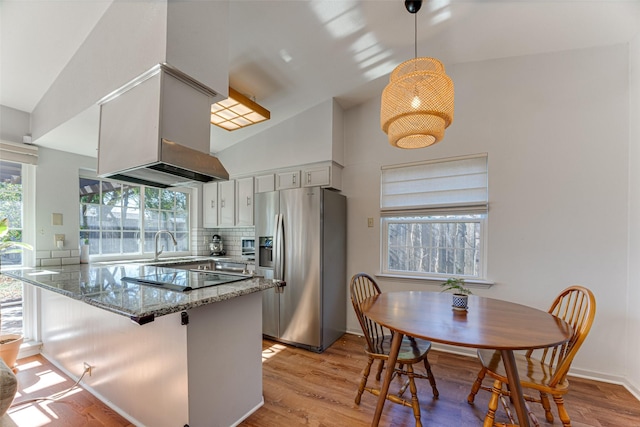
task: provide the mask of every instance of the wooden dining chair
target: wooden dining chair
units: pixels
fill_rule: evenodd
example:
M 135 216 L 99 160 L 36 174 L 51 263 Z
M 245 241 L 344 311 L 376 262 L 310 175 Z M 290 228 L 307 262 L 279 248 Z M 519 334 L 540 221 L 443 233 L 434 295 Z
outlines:
M 569 386 L 567 375 L 573 359 L 584 341 L 592 325 L 595 316 L 596 302 L 593 293 L 587 288 L 580 286 L 571 286 L 560 293 L 552 304 L 548 312 L 562 319 L 569 324 L 574 333 L 568 342 L 552 347 L 535 350 L 530 350 L 523 354 L 516 354 L 516 360 L 521 386 L 525 394 L 525 401 L 541 403 L 544 409 L 546 420 L 551 423 L 554 418 L 550 408 L 549 395 L 553 397 L 557 407 L 558 415 L 564 427 L 571 426 L 570 418 L 564 405 L 563 396 L 568 392 Z M 484 423 L 484 427 L 495 425 L 495 415 L 498 405 L 498 400 L 502 399 L 509 418 L 513 421 L 503 396 L 509 396 L 507 376 L 499 352 L 491 350 L 479 350 L 478 355 L 482 367 L 467 399 L 469 404 L 473 404 L 477 392 L 481 389 L 492 392 L 489 407 Z M 483 379 L 487 374 L 495 380 L 492 388 L 482 386 Z M 538 427 L 538 421 L 527 404 L 528 411 L 532 422 Z M 525 389 L 537 390 L 539 397 L 528 396 Z M 503 384 L 507 385 L 505 390 Z
M 350 291 L 352 304 L 366 340 L 365 352 L 369 358 L 363 373 L 355 400 L 356 405 L 360 404 L 362 394 L 365 390 L 376 396 L 380 395 L 380 389 L 373 387 L 367 387 L 368 378 L 372 365 L 375 360 L 379 361 L 376 378 L 379 381 L 390 350 L 392 335 L 390 331 L 363 315 L 362 306 L 363 301 L 370 297 L 381 293 L 380 288 L 372 277 L 364 273 L 358 273 L 352 277 L 350 284 Z M 439 395 L 427 356 L 431 346 L 431 342 L 406 336 L 403 339 L 394 373 L 395 376 L 406 376 L 407 380 L 396 395 L 388 394 L 387 399 L 395 403 L 413 408 L 414 415 L 416 420 L 416 426 L 421 427 L 420 410 L 417 394 L 417 390 L 414 379 L 419 378 L 428 379 L 431 385 L 434 398 L 438 398 Z M 420 362 L 424 363 L 426 374 L 414 371 L 413 365 Z M 402 396 L 408 386 L 411 393 L 411 401 L 404 400 Z

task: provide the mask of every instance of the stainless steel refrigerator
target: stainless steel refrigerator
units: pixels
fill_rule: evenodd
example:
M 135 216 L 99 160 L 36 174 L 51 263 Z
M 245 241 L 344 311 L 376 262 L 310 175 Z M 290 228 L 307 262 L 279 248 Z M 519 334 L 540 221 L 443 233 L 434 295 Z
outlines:
M 319 187 L 307 187 L 255 194 L 255 213 L 256 273 L 268 278 L 280 279 L 284 285 L 263 292 L 263 334 L 267 337 L 321 353 L 346 331 L 346 198 L 337 192 Z

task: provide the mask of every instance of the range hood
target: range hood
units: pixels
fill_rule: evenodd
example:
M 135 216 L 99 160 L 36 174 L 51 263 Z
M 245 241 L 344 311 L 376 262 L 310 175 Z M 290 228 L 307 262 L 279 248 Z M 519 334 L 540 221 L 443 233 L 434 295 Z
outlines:
M 195 183 L 229 179 L 228 173 L 218 159 L 209 153 L 210 129 L 210 109 L 216 93 L 183 73 L 165 64 L 159 64 L 148 71 L 107 96 L 100 101 L 100 123 L 98 157 L 98 176 L 164 188 L 171 186 L 189 186 Z

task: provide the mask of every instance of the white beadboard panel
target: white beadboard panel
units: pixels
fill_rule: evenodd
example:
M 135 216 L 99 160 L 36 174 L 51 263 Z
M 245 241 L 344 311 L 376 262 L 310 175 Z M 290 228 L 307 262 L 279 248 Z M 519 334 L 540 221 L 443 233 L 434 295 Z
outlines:
M 42 331 L 43 353 L 50 359 L 54 360 L 71 373 L 81 375 L 85 361 L 94 367 L 91 376 L 85 376 L 84 383 L 105 398 L 113 405 L 143 425 L 150 426 L 172 426 L 188 424 L 186 340 L 186 329 L 180 325 L 180 314 L 163 316 L 148 324 L 141 326 L 133 323 L 129 319 L 52 292 L 42 290 Z
M 172 427 L 187 424 L 197 426 L 211 425 L 222 426 L 235 425 L 262 405 L 261 314 L 262 294 L 259 292 L 197 308 L 188 311 L 189 321 L 187 326 L 181 325 L 181 312 L 162 316 L 145 325 L 137 325 L 124 316 L 117 315 L 56 293 L 42 290 L 42 332 L 43 352 L 48 359 L 77 378 L 82 374 L 84 361 L 94 367 L 91 375 L 83 379 L 86 388 L 98 396 L 137 426 Z

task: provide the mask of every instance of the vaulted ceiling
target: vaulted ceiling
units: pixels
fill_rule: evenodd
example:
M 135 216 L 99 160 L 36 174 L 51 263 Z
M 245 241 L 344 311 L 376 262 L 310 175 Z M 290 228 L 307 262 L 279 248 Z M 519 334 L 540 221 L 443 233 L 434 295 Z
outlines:
M 318 0 L 308 1 L 231 0 L 229 6 L 229 37 L 230 85 L 270 110 L 272 119 L 268 122 L 230 133 L 213 127 L 211 150 L 216 152 L 285 120 L 329 98 L 336 98 L 345 109 L 379 95 L 395 65 L 414 56 L 414 17 L 407 12 L 402 0 Z M 417 36 L 418 56 L 437 56 L 447 67 L 460 63 L 608 45 L 628 42 L 640 30 L 640 1 L 590 0 L 426 0 L 417 17 Z M 107 0 L 3 0 L 0 5 L 0 104 L 31 113 L 112 2 Z M 34 142 L 41 145 L 94 156 L 97 143 L 97 116 L 89 115 L 51 132 Z

